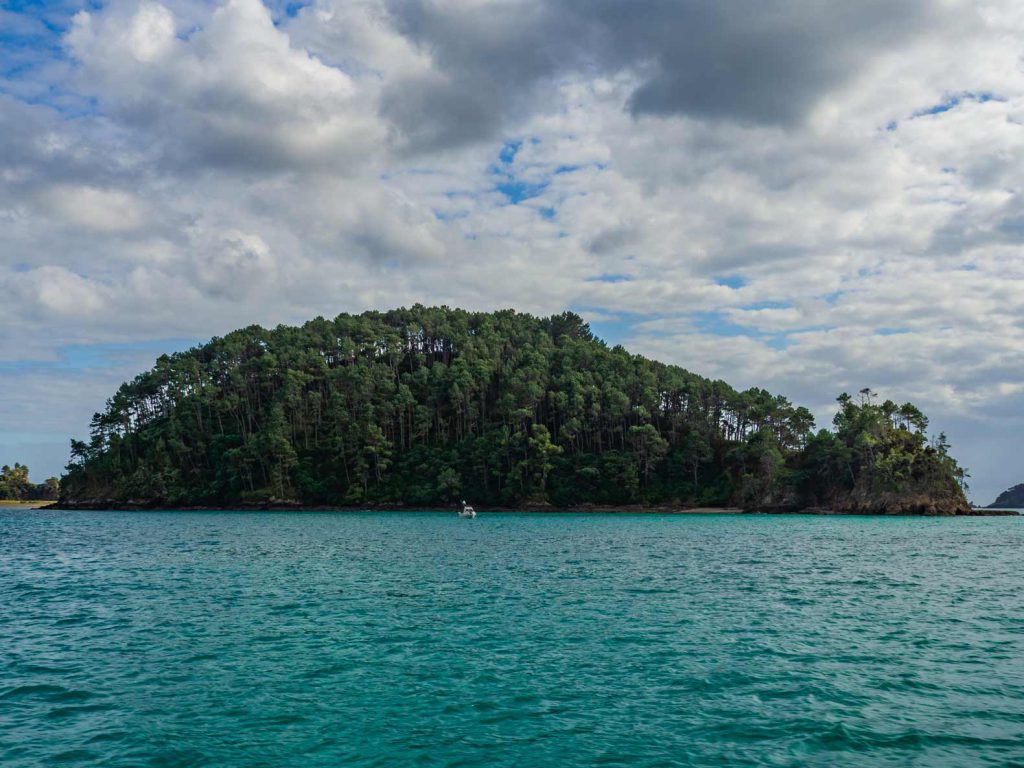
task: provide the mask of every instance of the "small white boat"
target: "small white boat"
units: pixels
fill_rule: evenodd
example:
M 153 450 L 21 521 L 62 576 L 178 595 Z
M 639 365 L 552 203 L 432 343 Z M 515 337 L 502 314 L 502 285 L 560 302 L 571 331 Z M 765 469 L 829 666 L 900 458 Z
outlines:
M 471 519 L 476 517 L 476 513 L 474 508 L 470 506 L 463 499 L 462 504 L 463 506 L 461 511 L 459 511 L 459 516 L 463 518 L 469 518 Z

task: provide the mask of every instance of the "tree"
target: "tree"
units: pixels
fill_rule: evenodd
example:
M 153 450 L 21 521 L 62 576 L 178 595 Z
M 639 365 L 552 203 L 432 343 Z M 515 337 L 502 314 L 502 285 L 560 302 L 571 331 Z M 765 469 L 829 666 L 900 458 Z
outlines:
M 459 495 L 461 487 L 461 483 L 457 471 L 452 467 L 446 467 L 438 474 L 437 481 L 437 490 L 444 500 L 451 502 L 456 500 Z
M 682 458 L 692 474 L 693 489 L 699 488 L 699 470 L 714 457 L 714 453 L 710 444 L 703 434 L 695 430 L 690 430 L 684 439 L 682 445 Z
M 629 442 L 637 459 L 639 472 L 645 486 L 649 483 L 652 471 L 657 464 L 662 460 L 668 451 L 669 445 L 668 441 L 661 437 L 656 428 L 649 423 L 630 427 L 629 434 Z
M 552 458 L 563 452 L 562 447 L 552 444 L 548 430 L 545 426 L 534 424 L 531 429 L 531 434 L 527 441 L 527 457 L 520 465 L 523 478 L 523 494 L 526 499 L 544 500 L 548 474 L 553 467 Z
M 22 499 L 30 487 L 28 467 L 16 462 L 13 467 L 5 465 L 0 469 L 0 498 L 15 499 Z

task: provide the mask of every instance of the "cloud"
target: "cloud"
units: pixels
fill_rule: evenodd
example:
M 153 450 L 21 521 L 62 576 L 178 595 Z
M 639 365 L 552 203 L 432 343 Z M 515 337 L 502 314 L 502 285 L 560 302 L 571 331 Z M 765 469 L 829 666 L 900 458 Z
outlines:
M 86 185 L 56 185 L 49 188 L 44 194 L 44 199 L 55 215 L 69 222 L 85 228 L 108 232 L 129 231 L 142 226 L 145 220 L 144 206 L 134 195 L 116 190 L 108 190 Z
M 927 27 L 944 9 L 926 1 L 894 4 L 873 1 L 831 6 L 800 0 L 768 5 L 756 1 L 722 4 L 660 2 L 642 14 L 629 3 L 606 0 L 586 12 L 603 26 L 604 35 L 624 56 L 639 62 L 646 75 L 628 101 L 634 114 L 681 115 L 763 124 L 791 124 L 804 118 L 823 96 L 856 76 L 875 52 L 900 43 Z
M 349 75 L 292 46 L 287 35 L 275 26 L 268 10 L 257 0 L 232 0 L 214 11 L 201 29 L 180 30 L 172 11 L 156 2 L 117 5 L 100 14 L 78 13 L 66 42 L 81 66 L 82 88 L 95 96 L 120 120 L 158 140 L 167 161 L 184 168 L 192 164 L 271 170 L 326 166 L 339 173 L 373 155 L 383 136 L 383 128 L 359 101 L 360 95 Z
M 755 1 L 711 4 L 694 0 L 656 0 L 639 7 L 630 0 L 597 0 L 583 4 L 566 0 L 512 0 L 495 4 L 460 0 L 394 0 L 387 6 L 397 28 L 429 55 L 433 65 L 430 73 L 396 81 L 384 93 L 383 112 L 413 149 L 431 151 L 495 136 L 503 125 L 544 102 L 542 91 L 560 79 L 629 72 L 633 79 L 623 104 L 633 115 L 676 116 L 751 124 L 792 126 L 802 121 L 826 96 L 862 75 L 874 56 L 922 36 L 975 21 L 959 4 L 916 0 L 895 5 L 875 0 L 832 6 L 806 0 L 767 4 Z
M 238 298 L 252 292 L 255 285 L 273 283 L 278 277 L 277 265 L 266 242 L 260 236 L 236 230 L 229 230 L 212 236 L 208 233 L 201 233 L 199 237 L 207 239 L 193 251 L 192 269 L 196 284 L 213 297 Z

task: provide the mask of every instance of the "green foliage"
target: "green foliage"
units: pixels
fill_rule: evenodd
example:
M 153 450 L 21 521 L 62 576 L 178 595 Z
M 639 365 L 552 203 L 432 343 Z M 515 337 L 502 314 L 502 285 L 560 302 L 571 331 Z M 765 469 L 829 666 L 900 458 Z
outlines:
M 28 467 L 16 462 L 13 467 L 5 465 L 0 469 L 0 499 L 22 499 L 31 486 Z
M 42 484 L 33 484 L 29 479 L 29 467 L 16 462 L 13 467 L 5 465 L 0 469 L 0 499 L 15 500 L 55 500 L 59 497 L 60 489 L 60 481 L 56 478 L 49 478 Z
M 935 499 L 963 499 L 967 474 L 948 453 L 949 444 L 943 432 L 930 442 L 926 433 L 928 420 L 918 408 L 910 403 L 899 405 L 887 400 L 878 406 L 875 394 L 868 388 L 859 392 L 856 399 L 844 393 L 837 400 L 840 407 L 834 418 L 835 432 L 822 431 L 810 439 L 798 460 L 802 495 L 813 503 L 826 503 L 843 495 L 864 498 L 878 497 L 884 494 L 917 494 Z
M 572 312 L 541 319 L 511 311 L 476 313 L 417 305 L 413 308 L 316 319 L 300 327 L 245 328 L 188 351 L 158 358 L 153 369 L 122 385 L 92 422 L 89 442 L 74 441 L 63 491 L 69 499 L 153 499 L 172 504 L 222 504 L 246 500 L 286 499 L 309 503 L 442 505 L 466 498 L 484 506 L 547 500 L 555 504 L 673 502 L 714 503 L 784 497 L 794 484 L 833 464 L 845 468 L 842 450 L 870 451 L 873 436 L 846 448 L 846 438 L 812 436 L 811 413 L 759 388 L 739 393 L 727 385 L 605 345 Z M 875 469 L 880 477 L 899 477 L 908 470 L 896 455 L 886 457 Z M 923 415 L 899 408 L 886 417 L 893 423 L 920 425 Z M 805 467 L 797 465 L 804 454 L 818 456 Z M 852 410 L 842 418 L 863 418 Z
M 739 478 L 740 502 L 745 506 L 752 506 L 784 504 L 790 501 L 789 496 L 791 488 L 791 473 L 787 468 L 785 455 L 775 435 L 769 430 L 760 430 L 748 438 L 743 444 L 730 451 L 728 459 L 736 469 L 736 474 Z

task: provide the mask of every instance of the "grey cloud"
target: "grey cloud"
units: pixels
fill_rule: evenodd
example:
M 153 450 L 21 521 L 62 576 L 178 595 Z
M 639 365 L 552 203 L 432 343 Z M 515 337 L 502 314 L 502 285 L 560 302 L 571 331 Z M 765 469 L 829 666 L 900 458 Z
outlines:
M 985 247 L 999 244 L 1018 245 L 1024 241 L 1024 202 L 1015 192 L 1006 201 L 983 216 L 979 216 L 978 212 L 966 207 L 961 207 L 946 222 L 931 233 L 927 249 L 927 254 L 938 257 L 949 257 L 967 262 L 972 258 L 972 252 Z
M 998 233 L 1007 241 L 1013 243 L 1021 243 L 1024 238 L 1024 201 L 1015 193 L 1012 198 L 1005 204 L 1002 212 L 1003 216 L 996 226 Z
M 500 94 L 491 89 L 479 90 L 472 81 L 428 78 L 402 80 L 388 88 L 383 95 L 381 115 L 399 129 L 398 146 L 400 150 L 420 152 L 439 150 L 469 143 L 481 137 L 497 134 L 502 122 L 502 113 L 505 108 Z
M 95 126 L 70 126 L 60 119 L 60 115 L 48 107 L 29 105 L 0 92 L 0 167 L 5 173 L 0 190 L 0 201 L 7 191 L 22 197 L 40 184 L 58 181 L 75 182 L 105 183 L 113 179 L 117 172 L 116 165 L 96 151 L 94 144 L 98 139 Z
M 627 70 L 640 79 L 627 104 L 633 115 L 684 116 L 759 125 L 791 125 L 801 120 L 824 95 L 857 74 L 872 55 L 948 20 L 953 11 L 923 0 L 895 4 L 873 0 L 847 4 L 827 4 L 814 1 L 705 3 L 700 0 L 595 0 L 585 3 L 566 0 L 458 7 L 428 0 L 393 0 L 390 9 L 397 28 L 431 54 L 436 66 L 447 77 L 444 87 L 433 86 L 411 98 L 416 83 L 395 84 L 385 97 L 383 112 L 417 150 L 454 146 L 493 136 L 502 117 L 512 116 L 560 75 L 575 72 L 614 74 Z
M 405 149 L 416 152 L 458 147 L 497 134 L 507 118 L 530 109 L 538 84 L 580 58 L 579 36 L 588 32 L 573 18 L 560 16 L 555 7 L 539 3 L 501 4 L 474 9 L 450 8 L 420 0 L 396 0 L 391 6 L 392 19 L 398 31 L 429 52 L 438 71 L 427 77 L 415 76 L 392 83 L 382 94 L 381 113 L 397 127 Z
M 781 3 L 745 2 L 713 3 L 668 1 L 645 4 L 651 13 L 637 13 L 633 5 L 606 0 L 600 4 L 610 37 L 623 39 L 623 52 L 642 61 L 646 55 L 653 64 L 653 72 L 633 94 L 629 104 L 634 114 L 683 115 L 761 124 L 790 124 L 799 120 L 826 92 L 857 72 L 871 54 L 923 29 L 935 4 L 919 1 L 906 3 L 868 2 L 832 4 L 800 0 Z
M 640 241 L 640 235 L 635 228 L 627 224 L 610 227 L 595 234 L 588 244 L 588 249 L 592 252 L 599 255 L 616 254 L 627 248 L 636 244 Z

